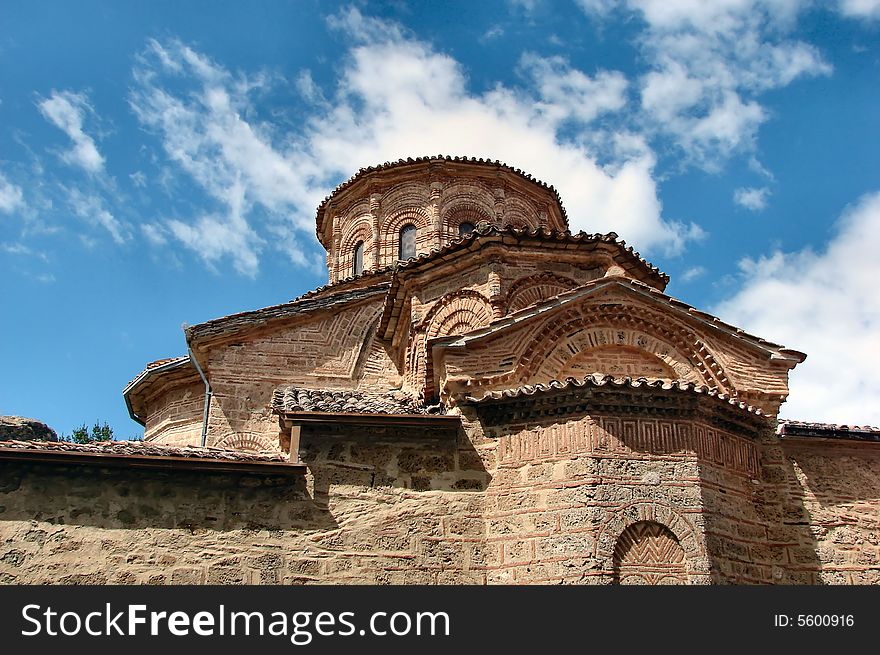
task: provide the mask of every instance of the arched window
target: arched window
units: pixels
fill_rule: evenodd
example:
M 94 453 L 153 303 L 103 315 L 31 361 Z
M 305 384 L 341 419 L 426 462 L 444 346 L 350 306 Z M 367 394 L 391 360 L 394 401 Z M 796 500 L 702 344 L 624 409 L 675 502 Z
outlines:
M 353 258 L 352 275 L 356 276 L 362 273 L 364 267 L 363 263 L 364 247 L 364 241 L 359 241 L 355 246 Z
M 411 224 L 406 224 L 400 229 L 399 238 L 399 260 L 407 260 L 416 256 L 416 237 L 417 229 L 415 225 Z
M 469 222 L 461 222 L 458 227 L 458 232 L 459 236 L 464 236 L 473 232 L 475 228 L 474 224 Z

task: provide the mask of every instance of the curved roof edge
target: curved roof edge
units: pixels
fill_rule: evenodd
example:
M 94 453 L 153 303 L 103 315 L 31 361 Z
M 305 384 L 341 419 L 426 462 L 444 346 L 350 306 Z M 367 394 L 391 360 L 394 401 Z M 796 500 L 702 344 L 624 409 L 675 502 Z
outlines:
M 184 367 L 191 364 L 190 359 L 188 355 L 162 359 L 150 363 L 133 379 L 125 386 L 122 393 L 126 404 L 127 409 L 131 418 L 138 423 L 145 426 L 145 420 L 137 414 L 132 407 L 130 395 L 134 391 L 139 387 L 156 377 L 164 374 Z
M 498 391 L 489 391 L 479 398 L 470 395 L 465 391 L 454 395 L 467 402 L 478 404 L 485 404 L 507 400 L 512 400 L 559 391 L 575 390 L 583 388 L 624 388 L 637 389 L 641 388 L 694 394 L 712 398 L 731 407 L 755 416 L 765 416 L 762 410 L 712 388 L 682 380 L 670 380 L 625 377 L 617 377 L 611 375 L 593 374 L 580 378 L 569 377 L 562 381 L 554 379 L 546 382 Z
M 375 173 L 380 173 L 398 168 L 419 164 L 443 163 L 466 164 L 473 164 L 503 170 L 511 173 L 550 192 L 557 203 L 564 221 L 568 226 L 568 216 L 558 191 L 551 185 L 544 182 L 527 173 L 521 169 L 513 167 L 498 160 L 463 156 L 452 156 L 439 154 L 425 156 L 402 158 L 395 161 L 389 161 L 373 166 L 362 167 L 353 175 L 345 181 L 336 186 L 330 194 L 323 199 L 316 209 L 316 237 L 322 242 L 323 222 L 323 213 L 333 198 L 355 184 L 368 175 Z

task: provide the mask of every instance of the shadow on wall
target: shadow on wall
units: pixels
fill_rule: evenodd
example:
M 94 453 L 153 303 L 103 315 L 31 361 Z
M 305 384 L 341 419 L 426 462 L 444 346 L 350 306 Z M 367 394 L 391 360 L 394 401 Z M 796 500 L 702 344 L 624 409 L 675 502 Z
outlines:
M 261 530 L 324 530 L 336 528 L 336 524 L 331 514 L 314 502 L 301 475 L 218 474 L 186 471 L 167 472 L 148 470 L 30 464 L 5 465 L 0 474 L 0 523 L 8 521 L 29 521 L 68 526 L 88 526 L 106 529 L 185 529 L 194 534 L 206 531 Z
M 754 443 L 758 467 L 740 472 L 711 460 L 700 461 L 700 474 L 703 499 L 706 510 L 705 520 L 706 542 L 714 582 L 725 584 L 824 584 L 819 574 L 821 565 L 810 515 L 803 503 L 803 497 L 793 491 L 798 487 L 796 475 L 790 461 L 784 457 L 780 442 L 771 426 L 757 433 Z
M 303 427 L 300 455 L 309 468 L 312 479 L 314 501 L 325 508 L 334 485 L 361 487 L 372 489 L 397 488 L 414 491 L 483 492 L 492 479 L 482 460 L 462 427 L 453 433 L 438 430 L 405 428 L 372 428 L 355 429 L 343 426 Z
M 871 443 L 794 440 L 783 439 L 782 446 L 788 468 L 792 469 L 791 493 L 807 511 L 812 531 L 818 541 L 817 553 L 822 566 L 822 580 L 828 583 L 880 584 L 880 451 L 880 444 Z
M 673 480 L 645 477 L 659 489 L 665 481 L 673 483 L 666 492 L 645 490 L 645 496 L 655 495 L 662 506 L 654 510 L 669 516 L 659 524 L 670 530 L 684 549 L 691 570 L 689 576 L 692 582 L 708 575 L 705 581 L 717 584 L 820 584 L 817 545 L 803 498 L 791 492 L 798 486 L 793 466 L 783 455 L 779 440 L 769 422 L 737 425 L 694 416 L 671 426 L 664 432 L 651 422 L 603 420 L 606 431 L 634 453 L 668 459 L 666 470 L 673 470 Z M 660 551 L 665 542 L 654 534 L 655 547 L 643 549 L 647 556 Z M 644 519 L 631 510 L 629 524 Z M 666 549 L 671 557 L 679 553 L 671 546 Z

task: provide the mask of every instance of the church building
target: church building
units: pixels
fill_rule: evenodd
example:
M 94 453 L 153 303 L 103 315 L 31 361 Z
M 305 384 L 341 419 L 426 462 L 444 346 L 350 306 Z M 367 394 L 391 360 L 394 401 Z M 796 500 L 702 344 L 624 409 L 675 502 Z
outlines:
M 360 170 L 321 203 L 316 214 L 317 239 L 327 252 L 328 284 L 283 304 L 235 314 L 185 328 L 186 355 L 151 363 L 124 388 L 130 416 L 145 427 L 145 444 L 121 454 L 113 443 L 95 449 L 90 467 L 101 467 L 100 454 L 123 461 L 106 474 L 140 490 L 142 500 L 107 499 L 105 517 L 88 521 L 87 541 L 107 537 L 146 555 L 151 566 L 99 556 L 91 570 L 111 581 L 197 582 L 706 584 L 711 583 L 879 583 L 880 570 L 880 429 L 776 420 L 788 392 L 788 375 L 807 355 L 744 331 L 664 293 L 670 278 L 614 234 L 570 233 L 567 213 L 555 188 L 498 161 L 436 156 L 403 160 Z M 53 476 L 59 465 L 30 459 L 30 475 Z M 150 466 L 150 458 L 173 460 L 181 468 Z M 37 568 L 23 579 L 38 582 Z

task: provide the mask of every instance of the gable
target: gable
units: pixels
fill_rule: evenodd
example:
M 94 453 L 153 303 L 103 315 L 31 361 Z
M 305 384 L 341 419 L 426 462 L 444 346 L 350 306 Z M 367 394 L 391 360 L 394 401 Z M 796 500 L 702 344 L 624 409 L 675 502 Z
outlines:
M 632 281 L 605 278 L 519 312 L 456 339 L 439 339 L 431 343 L 434 359 L 435 383 L 446 395 L 463 390 L 492 390 L 595 374 L 687 381 L 734 396 L 743 393 L 769 413 L 774 413 L 787 394 L 787 372 L 799 359 L 784 354 L 791 352 L 730 329 L 730 333 L 674 306 L 673 300 L 654 291 L 648 294 L 633 288 Z

